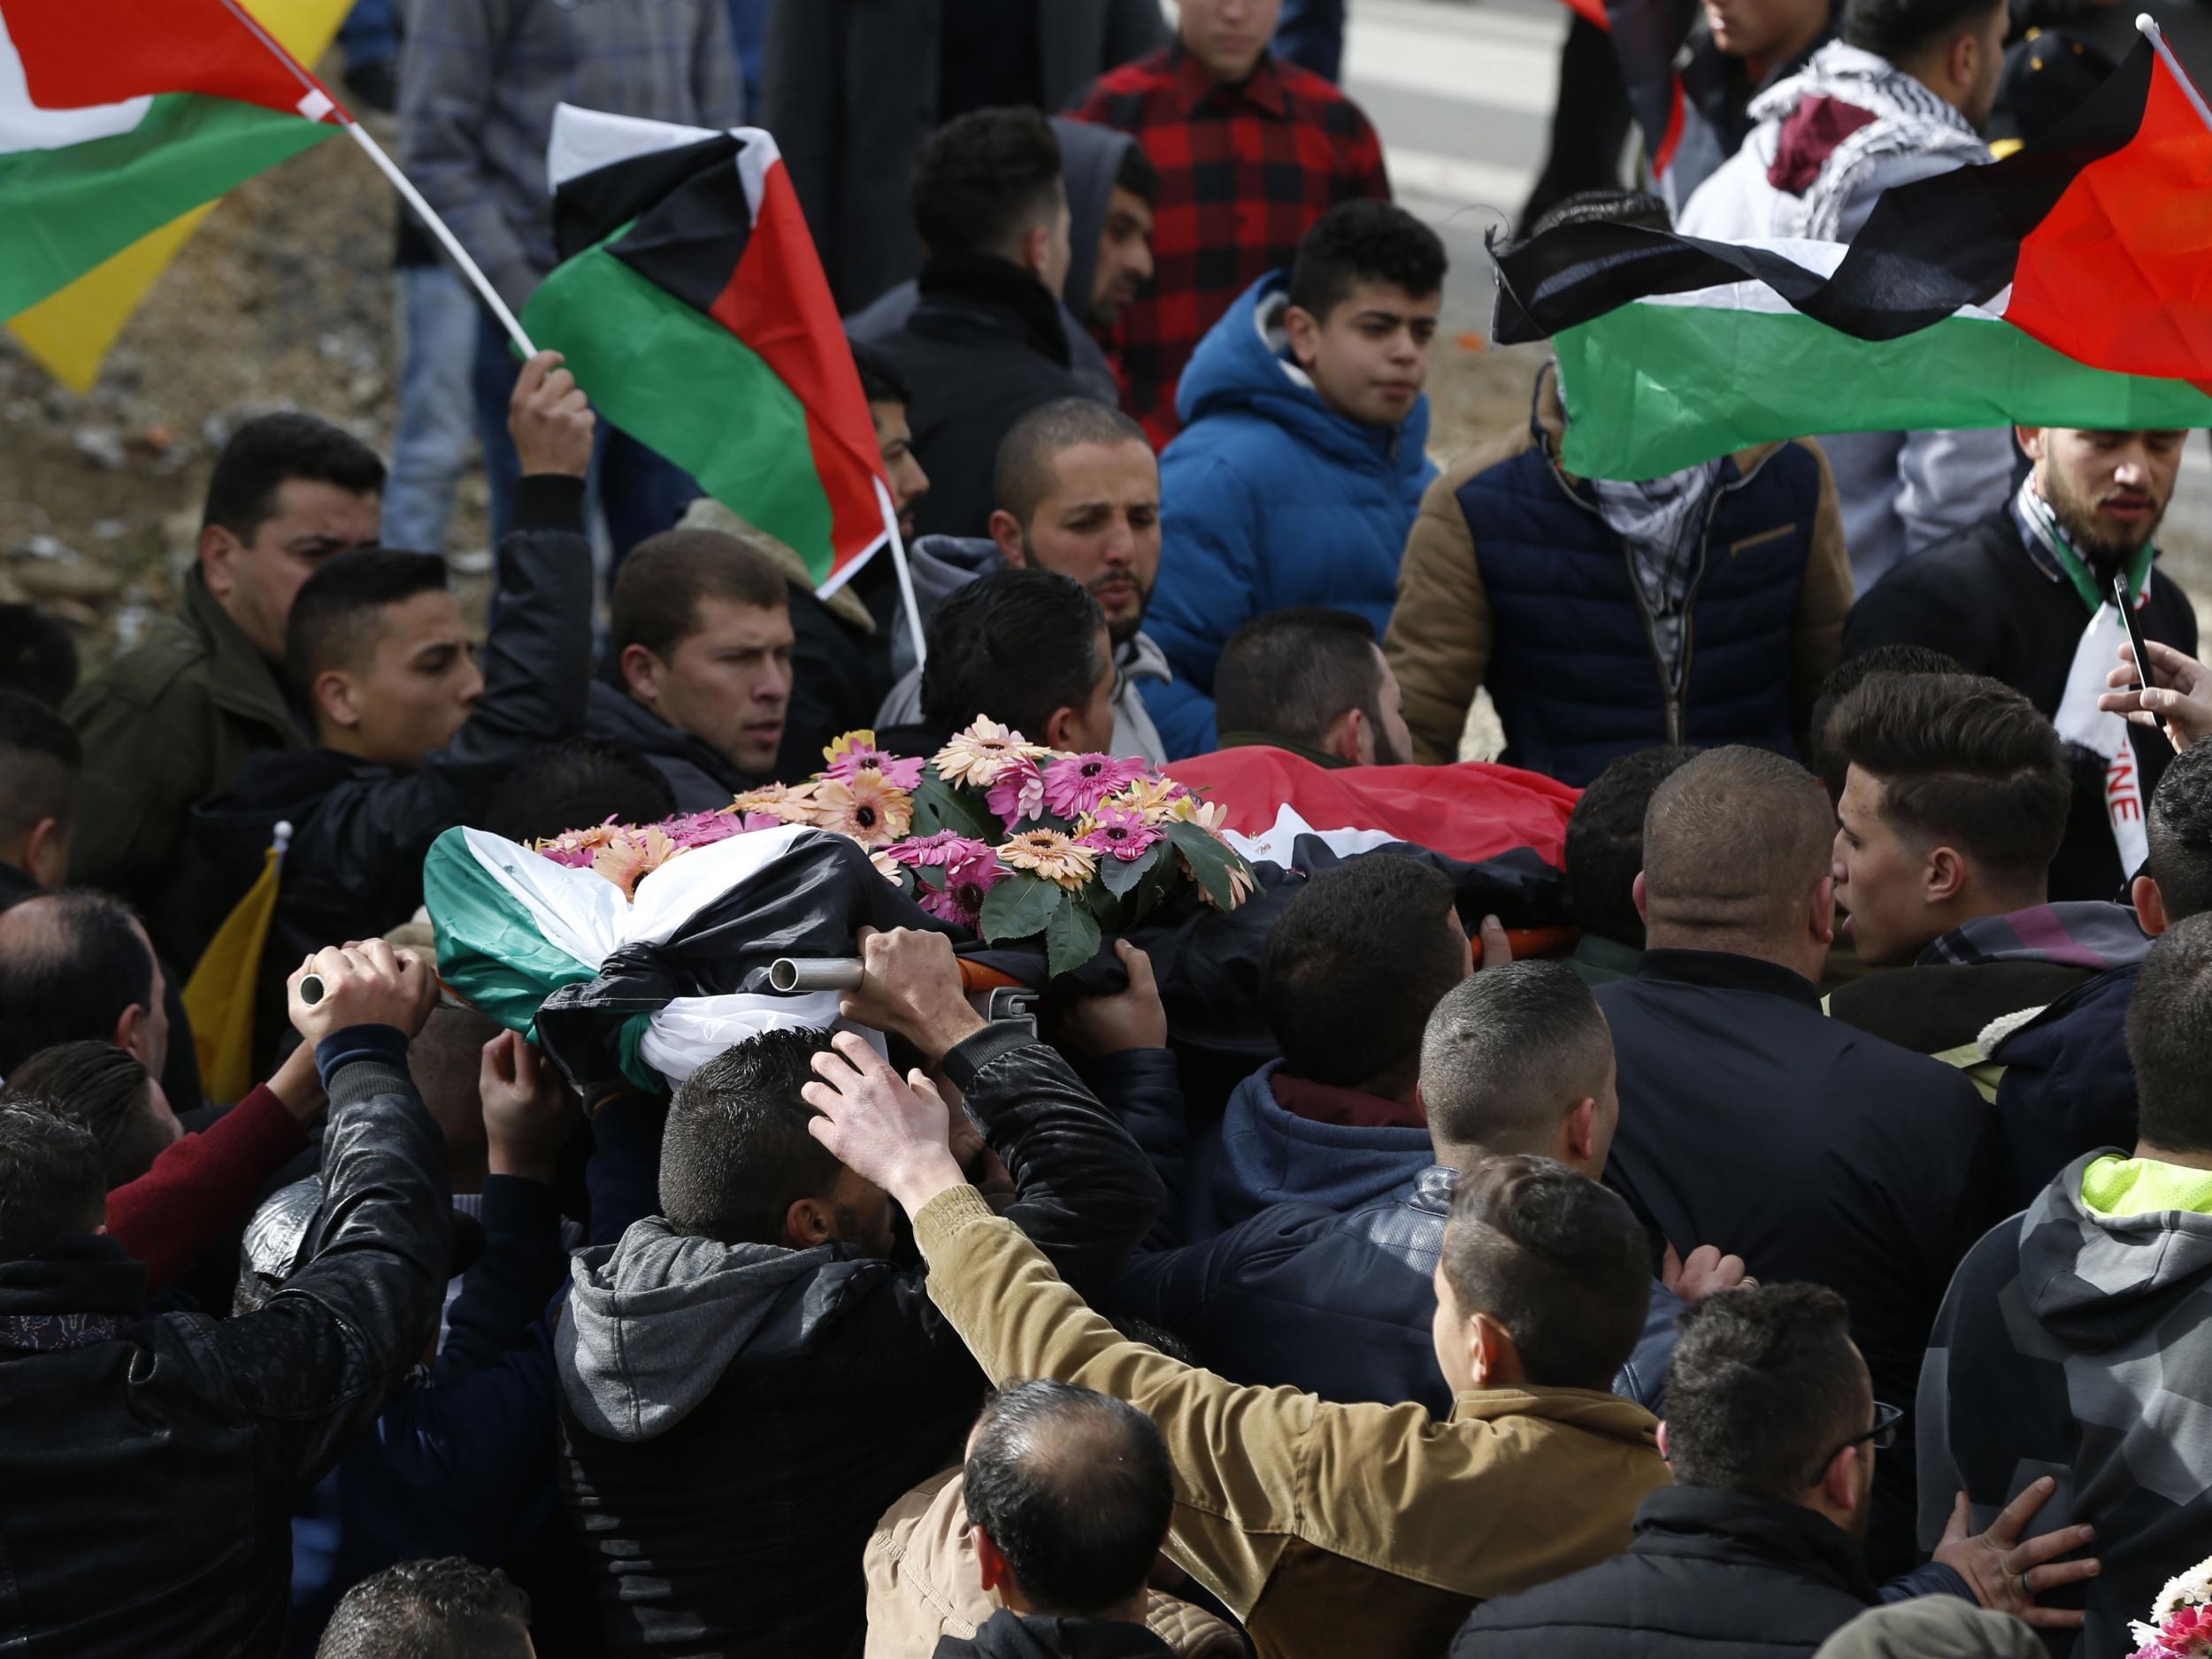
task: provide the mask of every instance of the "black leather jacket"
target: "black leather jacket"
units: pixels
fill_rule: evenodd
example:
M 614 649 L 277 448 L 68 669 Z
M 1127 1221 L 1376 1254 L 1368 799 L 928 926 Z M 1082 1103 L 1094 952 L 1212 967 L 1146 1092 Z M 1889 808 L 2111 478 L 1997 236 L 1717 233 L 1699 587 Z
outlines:
M 0 1652 L 72 1659 L 274 1654 L 284 1628 L 291 1563 L 289 1517 L 296 1496 L 370 1424 L 420 1356 L 436 1319 L 450 1252 L 449 1194 L 442 1141 L 400 1065 L 366 1056 L 344 1064 L 333 1078 L 324 1161 L 327 1197 L 311 1233 L 307 1263 L 260 1311 L 222 1323 L 201 1315 L 146 1315 L 144 1269 L 106 1236 L 68 1235 L 36 1256 L 0 1265 Z

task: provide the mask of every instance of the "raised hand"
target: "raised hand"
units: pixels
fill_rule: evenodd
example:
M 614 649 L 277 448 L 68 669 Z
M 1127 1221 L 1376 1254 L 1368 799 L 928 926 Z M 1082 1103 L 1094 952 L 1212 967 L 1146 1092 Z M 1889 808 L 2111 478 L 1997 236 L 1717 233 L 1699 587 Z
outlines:
M 503 1030 L 483 1046 L 480 1068 L 480 1097 L 487 1135 L 488 1171 L 550 1183 L 556 1179 L 559 1156 L 579 1122 L 579 1113 L 555 1068 L 517 1033 Z
M 411 1039 L 426 1021 L 437 996 L 435 978 L 414 951 L 395 949 L 380 939 L 324 949 L 305 959 L 287 982 L 290 1022 L 311 1047 L 335 1032 L 363 1025 L 388 1025 Z M 301 986 L 311 973 L 320 979 L 322 995 L 311 1005 L 301 996 Z
M 562 354 L 549 350 L 538 352 L 523 365 L 510 401 L 509 430 L 515 443 L 521 475 L 560 474 L 580 478 L 586 476 L 591 459 L 595 418 L 572 373 L 561 366 Z
M 1059 1025 L 1064 1048 L 1094 1057 L 1136 1049 L 1165 1048 L 1168 1036 L 1168 1020 L 1148 955 L 1125 939 L 1116 939 L 1114 948 L 1128 975 L 1127 988 L 1116 994 L 1078 999 L 1060 1016 Z
M 1984 1533 L 1969 1535 L 1970 1505 L 1967 1494 L 1958 1493 L 1951 1519 L 1932 1558 L 1961 1573 L 1982 1606 L 2013 1615 L 2039 1629 L 2076 1629 L 2085 1623 L 2083 1610 L 2040 1608 L 2034 1600 L 2041 1592 L 2096 1577 L 2102 1564 L 2095 1558 L 2060 1563 L 2054 1558 L 2092 1543 L 2095 1530 L 2087 1524 L 2062 1528 L 2022 1542 L 2019 1534 L 2055 1489 L 2055 1481 L 2047 1475 L 2032 1483 L 1999 1514 Z
M 856 1033 L 840 1033 L 832 1039 L 833 1052 L 817 1053 L 812 1064 L 819 1080 L 803 1086 L 801 1095 L 818 1114 L 809 1121 L 809 1130 L 848 1170 L 886 1190 L 911 1215 L 941 1191 L 964 1184 L 964 1175 L 949 1145 L 949 1109 L 926 1076 L 918 1069 L 903 1079 Z
M 906 1037 L 933 1065 L 961 1041 L 983 1028 L 986 1022 L 967 1002 L 956 956 L 946 935 L 923 930 L 900 929 L 886 932 L 863 928 L 858 940 L 864 968 L 863 984 L 841 1002 L 841 1017 L 855 1023 Z

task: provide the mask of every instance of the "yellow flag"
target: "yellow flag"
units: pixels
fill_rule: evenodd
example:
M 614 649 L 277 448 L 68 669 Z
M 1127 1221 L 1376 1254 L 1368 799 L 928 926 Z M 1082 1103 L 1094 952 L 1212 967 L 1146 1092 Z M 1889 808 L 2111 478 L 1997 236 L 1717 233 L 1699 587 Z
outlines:
M 107 352 L 151 285 L 215 205 L 210 203 L 154 231 L 11 320 L 8 326 L 31 356 L 58 380 L 81 393 L 92 388 Z M 299 61 L 311 65 L 328 48 L 352 0 L 244 0 L 248 11 Z
M 254 1018 L 263 954 L 277 902 L 282 859 L 288 842 L 290 825 L 280 824 L 258 878 L 227 916 L 196 965 L 180 996 L 191 1025 L 204 1093 L 214 1102 L 232 1105 L 253 1086 Z

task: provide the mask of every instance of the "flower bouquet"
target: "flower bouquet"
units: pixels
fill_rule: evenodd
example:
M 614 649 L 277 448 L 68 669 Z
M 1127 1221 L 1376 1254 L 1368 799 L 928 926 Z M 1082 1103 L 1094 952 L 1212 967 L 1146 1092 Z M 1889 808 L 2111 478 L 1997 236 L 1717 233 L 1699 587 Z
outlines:
M 535 842 L 533 849 L 559 864 L 593 870 L 632 896 L 641 877 L 694 848 L 780 825 L 801 825 L 843 834 L 867 849 L 876 871 L 937 918 L 967 926 L 990 944 L 1042 936 L 1050 974 L 1071 972 L 1093 957 L 1106 931 L 1124 932 L 1190 883 L 1206 904 L 1233 910 L 1256 887 L 1250 864 L 1221 837 L 1224 811 L 1135 759 L 1057 751 L 1028 742 L 1020 733 L 981 718 L 928 759 L 892 756 L 876 748 L 872 731 L 849 732 L 825 749 L 826 769 L 807 780 L 751 790 L 726 808 L 640 826 L 605 824 Z
M 2131 1633 L 2139 1645 L 2129 1659 L 2212 1659 L 2212 1561 L 2208 1561 L 2166 1583 L 2152 1609 L 2152 1623 L 2132 1622 Z

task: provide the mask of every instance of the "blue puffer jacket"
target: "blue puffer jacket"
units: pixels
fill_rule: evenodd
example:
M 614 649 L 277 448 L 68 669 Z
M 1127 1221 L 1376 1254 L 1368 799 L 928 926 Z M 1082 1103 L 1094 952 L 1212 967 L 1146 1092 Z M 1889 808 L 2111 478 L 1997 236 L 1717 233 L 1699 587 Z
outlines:
M 1298 605 L 1330 605 L 1365 615 L 1381 638 L 1395 599 L 1399 562 L 1424 489 L 1435 470 L 1424 454 L 1430 411 L 1425 396 L 1394 428 L 1369 426 L 1331 411 L 1287 357 L 1279 329 L 1287 277 L 1277 273 L 1248 288 L 1202 341 L 1180 381 L 1177 409 L 1186 428 L 1162 457 L 1163 557 L 1145 626 L 1173 666 L 1173 680 L 1144 687 L 1146 701 L 1171 758 L 1210 751 L 1216 745 L 1210 685 L 1222 645 L 1239 623 L 1258 613 Z
M 1793 754 L 1793 634 L 1821 495 L 1821 465 L 1809 448 L 1793 443 L 1770 451 L 1746 473 L 1731 458 L 1713 502 L 1690 611 L 1687 658 L 1680 697 L 1669 697 L 1624 541 L 1601 519 L 1592 498 L 1561 478 L 1540 446 L 1468 480 L 1456 495 L 1472 532 L 1481 582 L 1490 602 L 1496 648 L 1486 680 L 1509 739 L 1502 760 L 1582 787 L 1616 757 L 1662 743 L 1747 744 Z

